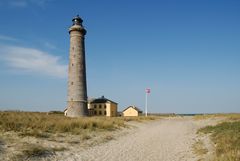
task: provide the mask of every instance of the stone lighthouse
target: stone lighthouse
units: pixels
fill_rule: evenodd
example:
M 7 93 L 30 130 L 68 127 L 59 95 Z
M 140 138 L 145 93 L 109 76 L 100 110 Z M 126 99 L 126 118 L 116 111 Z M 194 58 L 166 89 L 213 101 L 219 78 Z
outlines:
M 88 115 L 87 100 L 87 90 L 86 73 L 85 52 L 85 48 L 84 39 L 86 32 L 82 24 L 83 21 L 78 15 L 72 19 L 73 24 L 72 25 L 69 29 L 70 39 L 69 62 L 68 75 L 68 91 L 67 104 L 67 108 L 65 112 L 65 115 L 71 117 L 77 117 L 86 116 Z

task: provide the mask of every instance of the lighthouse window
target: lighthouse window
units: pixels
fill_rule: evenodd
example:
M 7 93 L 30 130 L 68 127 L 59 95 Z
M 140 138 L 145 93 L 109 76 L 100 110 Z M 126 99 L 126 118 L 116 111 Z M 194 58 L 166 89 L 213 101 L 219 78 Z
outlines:
M 73 85 L 73 82 L 71 82 L 71 85 Z
M 74 66 L 74 64 L 71 65 Z

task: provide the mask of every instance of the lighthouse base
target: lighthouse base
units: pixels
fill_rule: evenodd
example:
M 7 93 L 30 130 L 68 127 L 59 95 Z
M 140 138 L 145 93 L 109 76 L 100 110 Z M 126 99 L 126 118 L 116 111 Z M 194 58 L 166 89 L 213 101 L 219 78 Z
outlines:
M 81 101 L 70 101 L 69 103 L 68 101 L 68 106 L 65 112 L 65 116 L 70 117 L 84 117 L 88 116 L 88 113 L 87 102 L 83 101 L 85 102 Z

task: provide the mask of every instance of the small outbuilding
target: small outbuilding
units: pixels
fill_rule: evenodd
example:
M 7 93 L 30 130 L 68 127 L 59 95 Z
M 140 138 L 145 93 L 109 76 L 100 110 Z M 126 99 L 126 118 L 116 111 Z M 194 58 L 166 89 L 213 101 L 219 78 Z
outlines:
M 122 115 L 126 117 L 127 116 L 140 116 L 142 113 L 142 111 L 138 108 L 134 106 L 131 106 L 127 107 L 127 108 L 123 110 Z

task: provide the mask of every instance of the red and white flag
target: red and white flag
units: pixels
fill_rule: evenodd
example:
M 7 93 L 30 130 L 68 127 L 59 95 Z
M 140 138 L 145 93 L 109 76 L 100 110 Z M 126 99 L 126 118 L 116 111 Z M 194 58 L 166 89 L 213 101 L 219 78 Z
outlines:
M 147 94 L 149 94 L 151 90 L 149 89 L 151 88 L 148 88 L 145 90 Z

